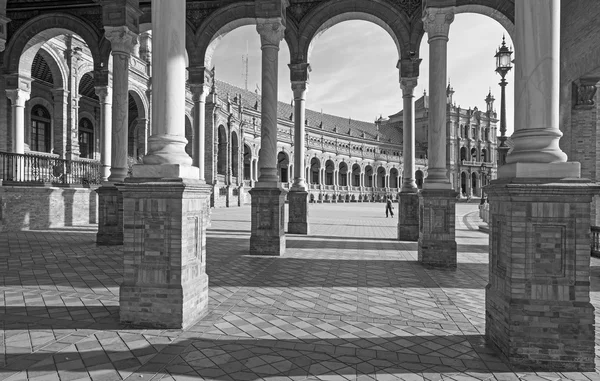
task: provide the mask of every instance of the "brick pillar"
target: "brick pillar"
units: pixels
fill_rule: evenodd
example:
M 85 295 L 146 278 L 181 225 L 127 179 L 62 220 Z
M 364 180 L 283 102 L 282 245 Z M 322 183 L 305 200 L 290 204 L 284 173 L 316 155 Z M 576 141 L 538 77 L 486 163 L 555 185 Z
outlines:
M 279 256 L 285 254 L 286 241 L 284 232 L 285 212 L 285 199 L 286 191 L 279 188 L 258 188 L 256 187 L 249 191 L 251 195 L 251 224 L 250 255 L 268 255 Z
M 425 265 L 445 267 L 456 267 L 457 259 L 457 248 L 455 238 L 455 218 L 456 192 L 452 190 L 442 189 L 423 189 L 419 194 L 419 227 L 418 250 L 418 261 Z
M 145 179 L 128 178 L 125 184 L 120 184 L 119 188 L 124 198 L 124 281 L 120 288 L 120 320 L 124 323 L 157 328 L 185 329 L 193 324 L 206 313 L 208 302 L 208 277 L 205 270 L 206 260 L 206 228 L 209 223 L 209 211 L 210 187 L 204 184 L 200 180 L 182 179 L 171 181 L 144 182 Z
M 398 194 L 398 226 L 397 228 L 398 240 L 405 241 L 418 241 L 419 237 L 419 198 L 418 193 L 412 193 L 402 192 Z
M 594 308 L 589 299 L 590 285 L 590 204 L 592 192 L 598 192 L 599 186 L 584 179 L 557 180 L 551 183 L 542 178 L 536 185 L 533 179 L 497 180 L 485 189 L 489 198 L 491 220 L 489 284 L 486 288 L 486 338 L 508 358 L 511 364 L 539 366 L 558 371 L 563 370 L 594 371 Z

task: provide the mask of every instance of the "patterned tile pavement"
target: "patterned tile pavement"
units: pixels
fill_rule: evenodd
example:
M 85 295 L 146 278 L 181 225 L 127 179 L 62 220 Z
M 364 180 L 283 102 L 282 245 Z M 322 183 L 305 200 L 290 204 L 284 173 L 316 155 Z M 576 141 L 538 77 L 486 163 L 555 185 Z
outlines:
M 484 343 L 484 288 L 487 282 L 488 236 L 478 231 L 476 204 L 457 205 L 457 240 L 460 260 L 456 271 L 425 268 L 417 263 L 416 243 L 395 241 L 397 219 L 384 217 L 384 204 L 324 204 L 310 208 L 311 236 L 287 235 L 287 254 L 281 258 L 248 256 L 250 208 L 214 209 L 207 239 L 207 269 L 210 279 L 210 304 L 208 314 L 188 331 L 138 329 L 119 324 L 118 293 L 122 270 L 121 248 L 95 246 L 95 226 L 0 234 L 0 380 L 94 380 L 311 380 L 399 380 L 600 380 L 600 373 L 555 373 L 511 368 Z M 592 302 L 600 307 L 600 260 L 593 259 Z

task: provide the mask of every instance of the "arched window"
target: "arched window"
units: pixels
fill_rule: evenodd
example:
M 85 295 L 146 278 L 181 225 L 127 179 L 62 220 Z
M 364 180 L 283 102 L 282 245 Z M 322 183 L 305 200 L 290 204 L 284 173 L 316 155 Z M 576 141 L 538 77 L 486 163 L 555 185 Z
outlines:
M 46 108 L 40 105 L 33 106 L 31 113 L 31 140 L 30 148 L 32 151 L 45 152 L 51 152 L 51 118 L 50 114 Z
M 94 137 L 93 126 L 91 122 L 88 118 L 82 118 L 79 122 L 79 130 L 78 137 L 80 152 L 80 157 L 85 158 L 93 158 L 94 150 Z

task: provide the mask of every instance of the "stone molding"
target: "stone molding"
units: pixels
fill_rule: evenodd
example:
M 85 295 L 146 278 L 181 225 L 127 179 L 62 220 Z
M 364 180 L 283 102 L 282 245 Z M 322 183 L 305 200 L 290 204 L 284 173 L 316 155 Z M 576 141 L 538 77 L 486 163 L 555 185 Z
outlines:
M 417 54 L 414 52 L 409 52 L 410 57 L 399 60 L 396 66 L 399 70 L 400 78 L 411 77 L 418 77 L 420 72 L 419 70 L 422 59 L 413 57 Z
M 193 102 L 204 102 L 208 93 L 210 89 L 208 85 L 202 84 L 194 84 L 190 83 L 190 90 L 192 94 L 192 98 Z
M 108 86 L 95 86 L 95 93 L 99 98 L 99 103 L 103 104 L 111 104 L 112 102 L 112 89 Z
M 130 56 L 133 52 L 133 48 L 138 42 L 138 35 L 132 31 L 126 26 L 113 27 L 109 26 L 105 26 L 105 38 L 110 41 L 113 54 L 118 54 Z
M 294 97 L 294 100 L 304 100 L 305 98 L 305 92 L 307 91 L 308 87 L 308 82 L 306 81 L 293 81 L 291 85 Z
M 424 10 L 423 25 L 425 30 L 428 34 L 429 40 L 437 38 L 441 38 L 448 39 L 450 25 L 453 21 L 455 12 L 453 7 L 446 8 L 427 8 Z
M 284 37 L 285 27 L 284 23 L 281 18 L 265 19 L 257 18 L 257 30 L 260 36 L 261 40 L 261 48 L 269 47 L 273 47 L 278 49 L 280 43 Z
M 292 83 L 297 82 L 309 82 L 309 73 L 311 72 L 311 68 L 310 64 L 306 63 L 296 63 L 292 64 L 287 64 L 290 69 L 290 79 Z

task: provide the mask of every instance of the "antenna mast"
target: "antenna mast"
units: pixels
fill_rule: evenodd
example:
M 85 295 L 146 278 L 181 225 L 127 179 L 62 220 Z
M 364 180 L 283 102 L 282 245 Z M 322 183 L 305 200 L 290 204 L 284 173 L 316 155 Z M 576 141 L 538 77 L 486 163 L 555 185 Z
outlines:
M 246 40 L 246 54 L 242 56 L 242 60 L 243 70 L 242 76 L 244 80 L 245 88 L 245 90 L 248 90 L 248 43 Z

